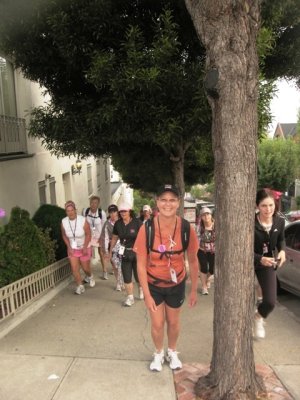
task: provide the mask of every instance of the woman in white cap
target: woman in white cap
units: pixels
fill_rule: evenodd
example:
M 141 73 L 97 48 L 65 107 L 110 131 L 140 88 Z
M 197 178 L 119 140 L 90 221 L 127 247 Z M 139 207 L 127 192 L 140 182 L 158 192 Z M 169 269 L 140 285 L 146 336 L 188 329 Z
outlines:
M 91 247 L 88 247 L 91 239 L 91 232 L 90 227 L 84 216 L 77 215 L 75 203 L 72 200 L 65 203 L 65 209 L 67 216 L 63 218 L 61 226 L 62 236 L 68 250 L 68 255 L 71 266 L 73 276 L 77 285 L 75 293 L 79 295 L 83 293 L 86 290 L 82 284 L 82 280 L 80 272 L 81 266 L 86 275 L 85 282 L 89 283 L 90 287 L 95 287 L 95 281 L 92 274 L 90 265 L 91 253 Z
M 152 218 L 152 210 L 150 206 L 151 205 L 144 205 L 142 209 L 142 214 L 140 218 L 140 220 L 144 223 L 148 220 Z
M 138 283 L 137 264 L 136 255 L 133 251 L 133 246 L 139 230 L 142 223 L 139 219 L 135 217 L 130 205 L 126 203 L 121 203 L 119 209 L 120 219 L 114 224 L 113 233 L 110 250 L 110 258 L 112 258 L 112 251 L 119 239 L 120 241 L 119 255 L 122 256 L 122 262 L 121 266 L 127 297 L 124 303 L 125 306 L 129 307 L 133 305 L 134 301 L 132 275 L 133 274 L 137 283 Z M 142 299 L 144 298 L 142 289 L 139 287 L 139 298 Z
M 214 220 L 212 217 L 212 213 L 210 209 L 205 207 L 200 210 L 200 222 L 197 229 L 198 233 L 199 243 L 198 259 L 200 264 L 200 277 L 202 285 L 202 295 L 208 295 L 208 290 L 210 287 L 210 277 L 214 274 L 215 252 L 215 231 Z

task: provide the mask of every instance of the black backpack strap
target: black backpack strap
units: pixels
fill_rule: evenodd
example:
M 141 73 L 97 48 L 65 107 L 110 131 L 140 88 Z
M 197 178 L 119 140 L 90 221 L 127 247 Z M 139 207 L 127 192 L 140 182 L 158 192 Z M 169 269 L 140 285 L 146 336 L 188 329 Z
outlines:
M 147 254 L 149 254 L 151 249 L 152 249 L 154 240 L 154 220 L 152 219 L 148 219 L 145 223 L 146 238 L 146 242 Z
M 182 243 L 183 251 L 186 251 L 188 247 L 189 243 L 190 235 L 190 223 L 186 219 L 182 218 L 181 229 L 181 239 Z
M 102 209 L 100 208 L 99 207 L 98 212 L 99 218 L 102 219 Z M 90 207 L 88 207 L 85 212 L 85 217 L 87 217 L 89 213 L 90 209 Z
M 181 218 L 181 235 L 182 247 L 182 251 L 177 251 L 173 254 L 180 253 L 183 251 L 185 252 L 187 249 L 189 244 L 190 234 L 190 222 L 183 218 Z M 154 221 L 153 219 L 145 221 L 146 241 L 147 252 L 149 255 L 150 251 L 153 251 L 158 252 L 153 249 L 154 237 L 155 232 L 154 227 Z

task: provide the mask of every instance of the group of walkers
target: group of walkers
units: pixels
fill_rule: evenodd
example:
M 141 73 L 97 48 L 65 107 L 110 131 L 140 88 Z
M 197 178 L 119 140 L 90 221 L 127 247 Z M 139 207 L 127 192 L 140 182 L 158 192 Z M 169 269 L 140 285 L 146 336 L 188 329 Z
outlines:
M 178 369 L 183 366 L 178 357 L 177 344 L 179 333 L 181 307 L 185 298 L 185 286 L 187 275 L 185 257 L 187 257 L 191 282 L 188 304 L 191 308 L 196 305 L 198 279 L 200 274 L 202 295 L 208 295 L 214 271 L 215 243 L 215 223 L 210 209 L 205 207 L 200 210 L 199 220 L 194 230 L 186 220 L 177 215 L 180 204 L 180 193 L 174 185 L 165 185 L 157 190 L 155 217 L 150 205 L 144 205 L 140 217 L 136 218 L 130 204 L 123 203 L 118 207 L 113 204 L 108 207 L 108 218 L 100 206 L 100 198 L 95 196 L 90 199 L 90 207 L 84 210 L 82 215 L 77 215 L 75 203 L 69 200 L 65 205 L 66 216 L 62 221 L 62 235 L 67 248 L 74 279 L 77 285 L 75 293 L 81 295 L 84 291 L 84 282 L 94 288 L 95 282 L 90 265 L 93 247 L 98 248 L 103 271 L 102 278 L 108 279 L 107 264 L 111 263 L 116 280 L 116 291 L 126 290 L 125 306 L 130 307 L 135 303 L 133 276 L 138 286 L 139 298 L 144 301 L 151 317 L 151 334 L 155 349 L 150 369 L 161 372 L 163 363 L 167 360 L 171 369 Z M 274 308 L 276 299 L 276 269 L 285 262 L 284 239 L 284 220 L 276 214 L 274 197 L 266 190 L 262 190 L 257 193 L 255 223 L 254 252 L 254 269 L 261 292 L 261 300 L 257 306 L 255 315 L 254 335 L 259 338 L 265 338 L 264 320 Z M 167 335 L 168 347 L 165 354 L 163 347 L 165 325 L 167 325 Z M 81 266 L 86 276 L 82 279 L 80 272 Z

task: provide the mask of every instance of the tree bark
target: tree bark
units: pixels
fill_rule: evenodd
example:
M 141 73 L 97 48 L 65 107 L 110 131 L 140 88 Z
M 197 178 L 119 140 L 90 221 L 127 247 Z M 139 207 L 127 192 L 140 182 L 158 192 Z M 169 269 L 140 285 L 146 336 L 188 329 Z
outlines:
M 172 168 L 173 184 L 176 185 L 180 192 L 181 196 L 181 197 L 179 212 L 182 217 L 184 214 L 184 199 L 185 191 L 184 172 L 184 168 L 185 152 L 186 152 L 183 146 L 178 145 L 176 150 L 176 154 L 171 154 L 170 156 L 170 160 L 172 164 Z
M 197 32 L 207 50 L 207 73 L 205 83 L 213 115 L 212 133 L 215 168 L 216 227 L 217 231 L 216 248 L 214 315 L 214 336 L 211 367 L 209 375 L 199 380 L 196 386 L 196 394 L 203 399 L 221 400 L 255 399 L 258 393 L 264 389 L 260 379 L 255 373 L 252 333 L 254 306 L 254 282 L 253 249 L 255 196 L 257 181 L 256 161 L 257 157 L 257 109 L 258 59 L 256 49 L 256 38 L 259 27 L 259 0 L 185 0 Z

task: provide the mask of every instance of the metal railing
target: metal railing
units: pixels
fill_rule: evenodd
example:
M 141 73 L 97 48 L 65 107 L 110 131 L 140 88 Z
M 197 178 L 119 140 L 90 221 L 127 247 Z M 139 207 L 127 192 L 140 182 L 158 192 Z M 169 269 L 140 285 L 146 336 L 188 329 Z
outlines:
M 26 137 L 26 130 L 25 119 L 3 116 L 5 115 L 0 115 L 0 154 L 6 154 L 25 153 L 27 152 Z
M 51 288 L 55 287 L 60 282 L 70 276 L 71 270 L 69 262 L 67 258 L 65 258 L 44 268 L 4 287 L 0 288 L 0 322 L 13 314 L 40 296 Z

